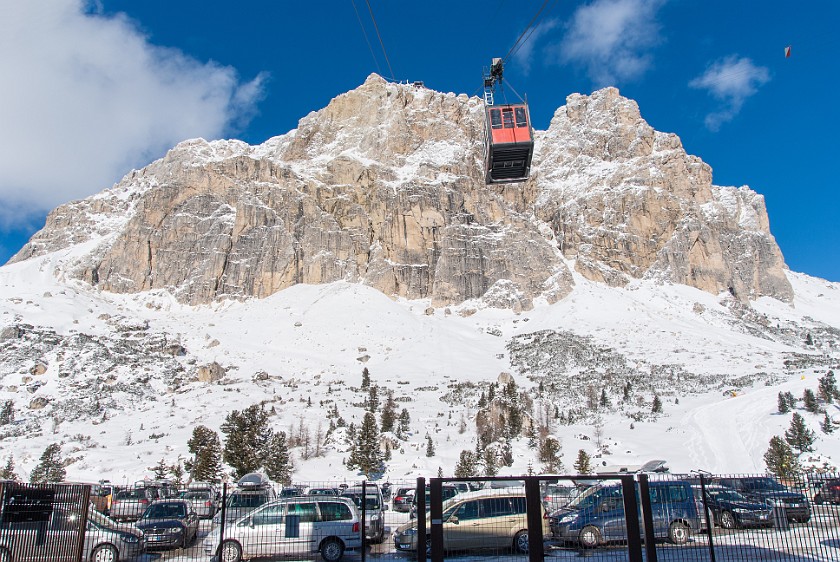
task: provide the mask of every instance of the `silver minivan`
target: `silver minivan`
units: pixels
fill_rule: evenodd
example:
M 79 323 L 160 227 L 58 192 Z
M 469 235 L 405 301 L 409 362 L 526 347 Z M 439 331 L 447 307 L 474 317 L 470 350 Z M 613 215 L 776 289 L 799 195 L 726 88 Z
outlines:
M 224 541 L 220 544 L 220 529 L 216 528 L 203 542 L 205 553 L 218 562 L 235 562 L 256 557 L 270 557 L 319 553 L 325 562 L 336 562 L 341 559 L 345 551 L 359 549 L 362 545 L 360 519 L 355 505 L 350 499 L 338 497 L 303 497 L 282 498 L 263 505 L 224 529 Z

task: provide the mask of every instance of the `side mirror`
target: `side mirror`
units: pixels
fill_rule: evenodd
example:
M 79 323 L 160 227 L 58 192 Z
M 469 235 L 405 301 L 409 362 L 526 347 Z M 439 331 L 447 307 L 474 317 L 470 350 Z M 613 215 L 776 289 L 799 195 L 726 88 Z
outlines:
M 248 519 L 248 523 L 249 527 L 254 528 L 255 526 L 254 522 L 253 517 L 249 517 Z
M 459 524 L 459 520 L 458 520 L 457 516 L 453 515 L 449 517 L 448 522 L 454 524 Z

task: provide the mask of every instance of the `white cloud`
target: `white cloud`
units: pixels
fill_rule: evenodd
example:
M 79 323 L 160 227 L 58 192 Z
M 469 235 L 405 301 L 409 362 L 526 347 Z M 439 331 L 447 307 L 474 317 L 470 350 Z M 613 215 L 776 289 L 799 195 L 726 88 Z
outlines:
M 582 65 L 596 86 L 615 85 L 617 81 L 637 79 L 650 67 L 652 61 L 649 50 L 661 42 L 660 27 L 656 20 L 656 13 L 666 0 L 596 0 L 577 9 L 563 39 L 555 48 L 555 56 L 560 63 Z
M 689 87 L 706 90 L 723 105 L 717 110 L 706 116 L 705 123 L 709 129 L 715 131 L 719 130 L 722 124 L 733 119 L 740 111 L 745 101 L 757 92 L 759 87 L 770 81 L 770 75 L 767 68 L 757 66 L 748 58 L 732 55 L 714 63 L 700 76 L 690 81 Z
M 26 214 L 40 213 L 68 200 L 83 197 L 109 186 L 132 168 L 144 164 L 181 140 L 195 137 L 216 138 L 251 116 L 262 95 L 264 76 L 242 84 L 233 68 L 198 61 L 177 50 L 152 45 L 128 18 L 86 13 L 84 0 L 52 0 L 48 2 L 6 2 L 0 20 L 0 74 L 4 82 L 0 94 L 0 226 L 17 226 Z
M 558 20 L 549 20 L 538 25 L 525 37 L 523 42 L 519 48 L 514 53 L 513 58 L 524 75 L 528 75 L 531 68 L 535 46 L 539 39 L 559 25 Z

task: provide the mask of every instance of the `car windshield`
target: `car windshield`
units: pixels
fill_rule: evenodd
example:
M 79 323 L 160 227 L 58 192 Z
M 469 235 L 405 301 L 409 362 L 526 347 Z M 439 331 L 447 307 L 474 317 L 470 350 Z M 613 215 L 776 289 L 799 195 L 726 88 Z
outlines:
M 573 509 L 581 510 L 595 507 L 602 500 L 609 497 L 621 497 L 621 489 L 616 486 L 603 487 L 599 486 L 593 486 L 583 492 L 569 503 L 567 507 Z
M 88 517 L 89 521 L 95 525 L 100 528 L 107 529 L 115 529 L 119 527 L 118 523 L 101 513 L 97 511 L 90 509 L 88 512 Z
M 187 512 L 185 504 L 181 503 L 163 503 L 159 504 L 152 504 L 147 508 L 142 517 L 144 519 L 180 518 L 186 517 Z
M 365 510 L 378 510 L 380 506 L 379 498 L 376 496 L 367 495 L 365 501 Z M 361 500 L 361 495 L 349 494 L 345 494 L 345 496 L 351 499 L 356 504 L 357 508 L 362 509 Z
M 734 490 L 710 490 L 709 493 L 712 498 L 719 501 L 734 501 L 739 502 L 748 501 L 746 497 Z
M 180 495 L 184 499 L 192 500 L 197 499 L 209 499 L 211 493 L 202 491 L 196 491 L 192 492 L 185 492 Z
M 253 508 L 258 507 L 267 502 L 267 496 L 262 494 L 233 494 L 228 501 L 228 507 L 235 508 Z
M 745 481 L 745 488 L 752 490 L 763 490 L 782 491 L 786 491 L 785 487 L 771 478 L 759 478 Z

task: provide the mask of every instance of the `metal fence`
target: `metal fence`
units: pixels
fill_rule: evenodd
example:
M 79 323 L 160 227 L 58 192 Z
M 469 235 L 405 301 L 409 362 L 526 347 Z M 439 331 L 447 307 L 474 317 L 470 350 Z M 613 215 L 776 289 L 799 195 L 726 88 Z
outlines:
M 308 558 L 393 561 L 461 559 L 533 561 L 582 557 L 598 561 L 645 562 L 734 562 L 758 560 L 785 562 L 840 561 L 840 475 L 813 475 L 781 482 L 765 475 L 666 474 L 490 477 L 461 481 L 451 478 L 414 479 L 381 484 L 366 482 L 304 482 L 290 487 L 266 486 L 189 489 L 177 494 L 131 488 L 113 496 L 109 509 L 118 522 L 93 509 L 89 486 L 0 484 L 0 562 L 31 560 L 55 562 L 176 561 Z M 109 504 L 98 502 L 97 508 L 107 510 Z

